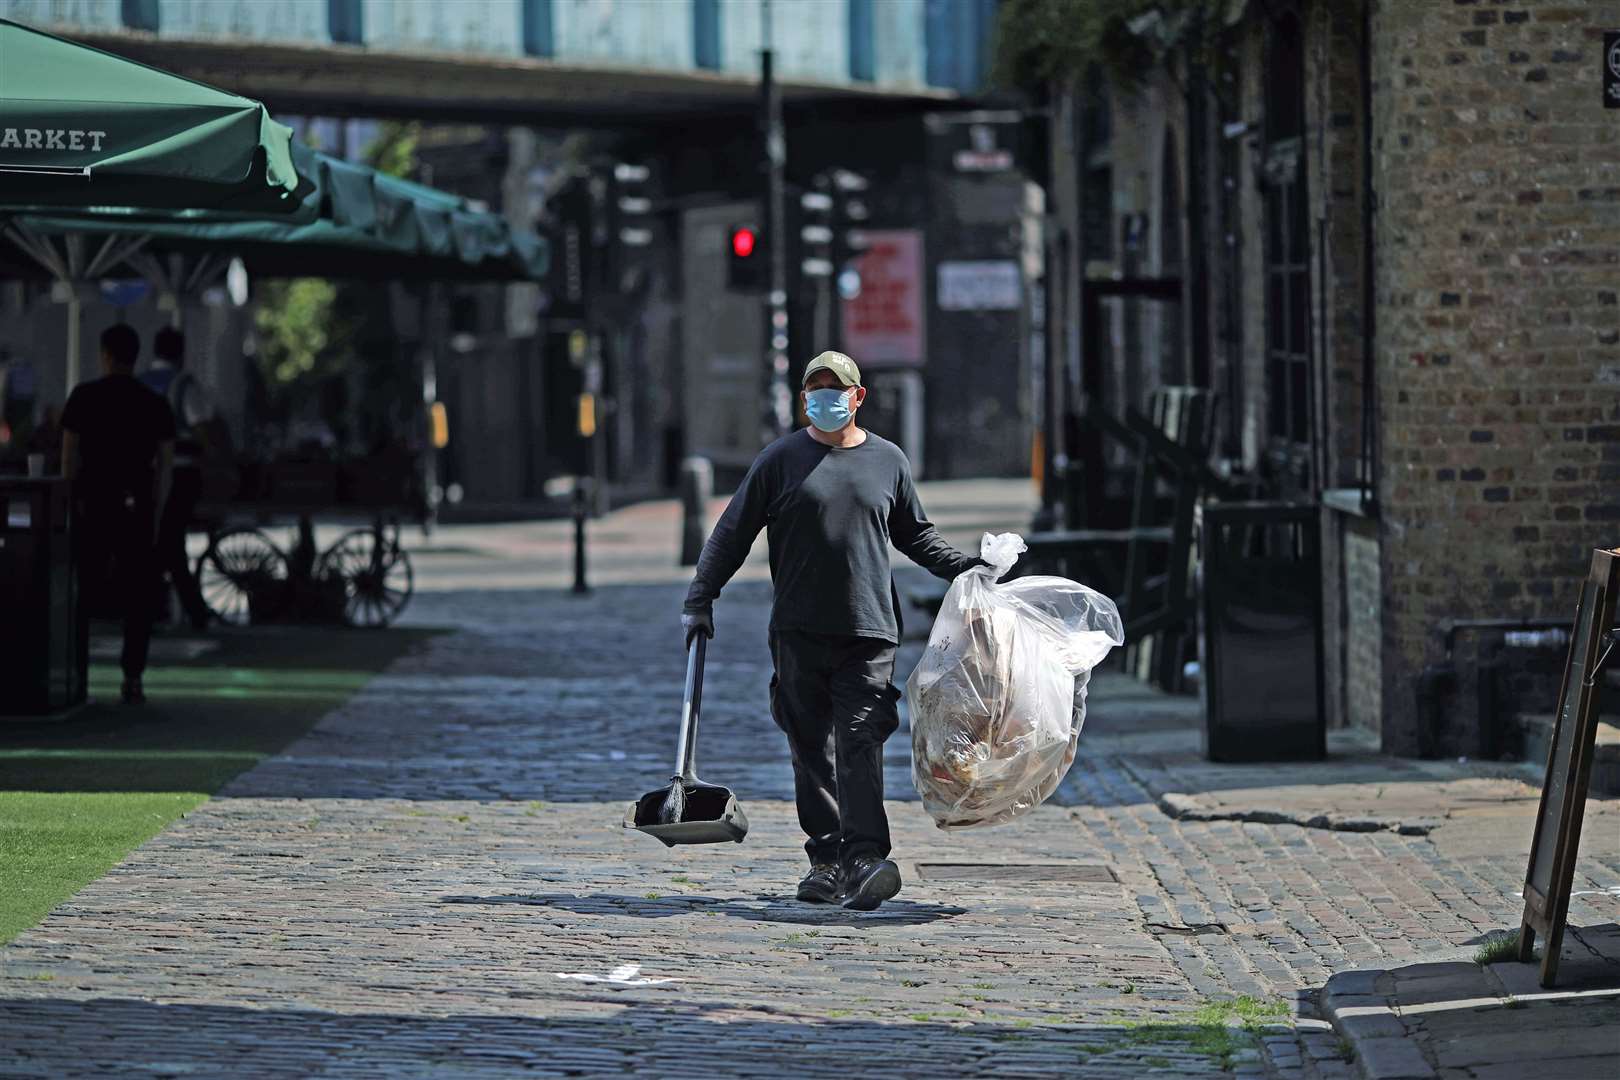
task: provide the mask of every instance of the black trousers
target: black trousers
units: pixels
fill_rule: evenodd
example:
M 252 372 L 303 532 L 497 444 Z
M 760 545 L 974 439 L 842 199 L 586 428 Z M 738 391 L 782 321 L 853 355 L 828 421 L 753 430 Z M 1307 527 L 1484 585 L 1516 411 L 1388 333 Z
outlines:
M 187 619 L 195 625 L 205 624 L 209 616 L 209 611 L 187 559 L 186 546 L 186 531 L 200 496 L 202 477 L 199 468 L 178 467 L 173 470 L 170 491 L 159 525 L 156 556 L 158 574 L 167 574 L 179 598 Z
M 147 665 L 159 581 L 154 544 L 154 509 L 150 500 L 117 492 L 93 492 L 79 502 L 75 529 L 79 574 L 87 609 L 93 616 L 121 616 L 123 635 L 121 665 L 125 679 L 140 678 Z
M 805 847 L 812 863 L 839 862 L 861 854 L 887 858 L 892 846 L 883 801 L 882 745 L 898 726 L 899 690 L 892 682 L 896 645 L 881 639 L 783 630 L 771 632 L 770 642 L 775 671 L 770 686 L 772 717 L 789 738 L 795 777 L 796 804 L 800 823 L 808 838 Z

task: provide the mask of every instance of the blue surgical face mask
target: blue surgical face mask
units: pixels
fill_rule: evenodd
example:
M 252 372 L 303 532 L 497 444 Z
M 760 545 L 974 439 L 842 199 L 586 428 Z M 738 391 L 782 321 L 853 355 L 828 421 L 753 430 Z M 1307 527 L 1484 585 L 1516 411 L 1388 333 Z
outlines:
M 840 430 L 852 420 L 853 412 L 851 406 L 852 390 L 826 388 L 807 392 L 806 398 L 806 415 L 813 425 L 821 431 L 831 433 Z

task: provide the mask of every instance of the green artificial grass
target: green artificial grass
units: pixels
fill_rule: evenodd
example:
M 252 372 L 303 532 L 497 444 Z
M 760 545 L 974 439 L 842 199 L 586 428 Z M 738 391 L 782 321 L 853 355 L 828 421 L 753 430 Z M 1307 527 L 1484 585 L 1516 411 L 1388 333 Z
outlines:
M 116 865 L 130 851 L 203 802 L 237 774 L 286 746 L 392 662 L 428 637 L 432 631 L 296 628 L 223 634 L 220 649 L 195 660 L 153 664 L 144 681 L 149 704 L 136 709 L 101 703 L 117 702 L 120 676 L 116 666 L 92 665 L 90 681 L 92 705 L 63 719 L 0 723 L 0 945 L 39 922 L 52 908 Z
M 38 923 L 53 907 L 118 864 L 124 856 L 175 819 L 207 800 L 201 792 L 91 792 L 85 793 L 0 791 L 0 863 L 6 867 L 0 882 L 0 944 Z

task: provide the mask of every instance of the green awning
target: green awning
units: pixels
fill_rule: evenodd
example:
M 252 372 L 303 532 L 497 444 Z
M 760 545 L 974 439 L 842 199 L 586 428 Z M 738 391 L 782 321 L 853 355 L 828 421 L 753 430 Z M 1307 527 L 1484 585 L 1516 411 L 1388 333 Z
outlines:
M 263 104 L 0 18 L 0 200 L 54 206 L 98 205 L 147 208 L 222 208 L 265 213 L 294 208 L 300 183 L 291 152 L 292 130 L 272 120 Z
M 98 234 L 109 237 L 140 237 L 145 252 L 216 252 L 240 256 L 256 276 L 312 276 L 384 279 L 540 279 L 546 272 L 550 253 L 544 240 L 453 194 L 380 173 L 368 167 L 322 154 L 295 140 L 290 155 L 303 182 L 296 207 L 285 213 L 252 215 L 235 211 L 190 209 L 167 211 L 121 207 L 87 206 L 71 210 L 0 203 L 0 227 L 21 230 L 14 242 L 59 235 Z

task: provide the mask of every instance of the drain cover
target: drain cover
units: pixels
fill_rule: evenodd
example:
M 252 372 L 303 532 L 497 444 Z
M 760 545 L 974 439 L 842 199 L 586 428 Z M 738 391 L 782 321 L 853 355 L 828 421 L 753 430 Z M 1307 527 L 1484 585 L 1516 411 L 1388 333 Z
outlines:
M 983 881 L 1090 883 L 1116 883 L 1117 879 L 1110 867 L 1103 864 L 1070 863 L 1064 864 L 947 863 L 918 863 L 917 868 L 919 877 L 925 880 L 966 882 Z
M 1186 925 L 1174 925 L 1147 921 L 1146 926 L 1153 934 L 1193 937 L 1209 934 L 1227 934 L 1231 932 L 1225 924 L 1217 922 L 1211 923 L 1197 923 Z

